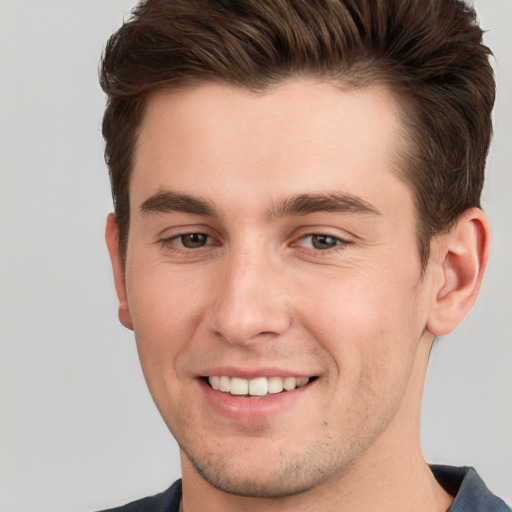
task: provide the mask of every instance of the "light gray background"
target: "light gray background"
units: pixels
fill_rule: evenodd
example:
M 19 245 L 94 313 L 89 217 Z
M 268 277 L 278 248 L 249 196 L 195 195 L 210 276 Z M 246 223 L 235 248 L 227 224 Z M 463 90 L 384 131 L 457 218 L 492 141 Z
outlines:
M 81 512 L 122 503 L 163 489 L 179 476 L 178 450 L 150 399 L 139 366 L 132 334 L 118 324 L 109 262 L 103 240 L 104 219 L 111 206 L 100 128 L 104 99 L 97 83 L 97 64 L 107 36 L 119 26 L 133 0 L 0 0 L 0 288 L 1 292 L 0 335 L 0 512 Z M 491 489 L 512 503 L 512 98 L 512 0 L 476 0 L 488 44 L 495 50 L 499 93 L 495 117 L 495 140 L 489 160 L 484 204 L 493 225 L 494 237 L 490 266 L 479 301 L 464 325 L 454 334 L 439 341 L 433 353 L 424 402 L 423 443 L 428 461 L 475 465 Z

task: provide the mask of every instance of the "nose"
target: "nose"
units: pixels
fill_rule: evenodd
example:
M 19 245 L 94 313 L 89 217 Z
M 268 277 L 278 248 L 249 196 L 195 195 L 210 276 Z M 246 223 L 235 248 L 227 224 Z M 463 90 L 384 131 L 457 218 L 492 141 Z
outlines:
M 244 251 L 237 254 L 232 254 L 222 262 L 222 267 L 215 281 L 216 289 L 209 313 L 209 328 L 230 344 L 241 345 L 253 343 L 260 339 L 279 336 L 287 331 L 291 324 L 291 311 L 288 299 L 283 271 L 278 264 L 261 251 L 255 252 Z

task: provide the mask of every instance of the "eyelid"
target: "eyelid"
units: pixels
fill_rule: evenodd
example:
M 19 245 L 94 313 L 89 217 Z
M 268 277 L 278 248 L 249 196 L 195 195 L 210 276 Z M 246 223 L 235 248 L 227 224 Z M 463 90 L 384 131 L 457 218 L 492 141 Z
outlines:
M 350 232 L 340 228 L 323 226 L 313 226 L 303 226 L 296 230 L 292 236 L 294 240 L 297 240 L 308 236 L 321 235 L 327 236 L 338 239 L 344 242 L 349 243 L 355 241 L 358 237 Z
M 159 231 L 156 236 L 160 239 L 169 239 L 189 234 L 198 233 L 204 234 L 213 237 L 213 238 L 218 237 L 215 230 L 208 226 L 203 224 L 181 224 L 174 226 L 169 226 Z

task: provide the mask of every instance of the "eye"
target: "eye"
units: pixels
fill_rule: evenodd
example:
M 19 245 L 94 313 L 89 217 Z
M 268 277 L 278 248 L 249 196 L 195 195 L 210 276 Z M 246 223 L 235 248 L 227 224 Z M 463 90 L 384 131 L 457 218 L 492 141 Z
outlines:
M 172 240 L 179 243 L 179 244 L 188 249 L 195 249 L 200 248 L 204 246 L 208 243 L 209 235 L 202 233 L 186 233 L 188 234 L 183 234 L 173 238 Z
M 180 239 L 183 245 L 188 248 L 196 248 L 201 247 L 205 245 L 207 241 L 207 235 L 200 233 L 190 233 L 192 234 L 181 235 Z
M 300 245 L 304 247 L 311 248 L 318 250 L 328 250 L 333 248 L 339 245 L 347 242 L 339 238 L 326 234 L 310 234 L 303 236 L 300 240 Z

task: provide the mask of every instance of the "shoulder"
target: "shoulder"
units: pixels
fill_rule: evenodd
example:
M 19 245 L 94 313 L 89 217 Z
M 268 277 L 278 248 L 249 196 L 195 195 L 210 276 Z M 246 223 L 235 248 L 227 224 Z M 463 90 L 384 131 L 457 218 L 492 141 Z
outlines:
M 115 508 L 102 511 L 100 512 L 178 512 L 182 493 L 181 480 L 178 480 L 170 487 L 165 491 L 156 495 L 140 499 L 120 507 Z
M 434 465 L 431 469 L 438 482 L 444 489 L 455 497 L 454 501 L 448 512 L 511 512 L 511 510 L 503 500 L 492 494 L 473 467 L 457 467 Z

